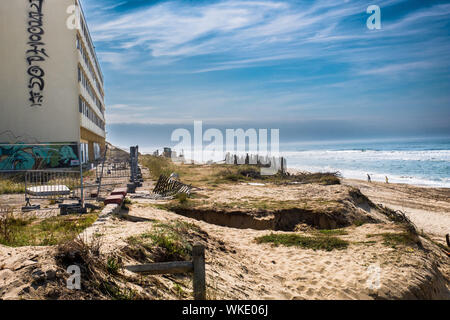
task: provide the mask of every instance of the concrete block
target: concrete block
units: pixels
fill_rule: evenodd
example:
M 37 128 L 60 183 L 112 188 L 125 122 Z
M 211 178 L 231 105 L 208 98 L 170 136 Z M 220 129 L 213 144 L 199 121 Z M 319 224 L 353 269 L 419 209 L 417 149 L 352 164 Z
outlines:
M 127 194 L 127 188 L 118 188 L 114 189 L 111 193 L 111 195 L 123 195 L 125 197 Z
M 136 191 L 136 185 L 134 183 L 131 183 L 127 184 L 127 192 L 130 193 L 135 193 Z
M 121 205 L 124 199 L 124 195 L 120 194 L 116 195 L 111 195 L 107 197 L 104 201 L 105 206 L 106 205 L 110 204 L 114 204 Z

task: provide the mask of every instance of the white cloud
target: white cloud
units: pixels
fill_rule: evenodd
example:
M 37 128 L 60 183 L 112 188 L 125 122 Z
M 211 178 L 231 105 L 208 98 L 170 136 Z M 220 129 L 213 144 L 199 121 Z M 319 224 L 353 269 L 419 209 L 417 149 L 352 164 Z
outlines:
M 345 17 L 360 12 L 361 8 L 356 4 L 340 6 L 334 1 L 323 1 L 310 5 L 304 5 L 297 7 L 287 2 L 261 1 L 235 1 L 231 0 L 210 4 L 187 5 L 175 2 L 171 2 L 155 5 L 136 11 L 118 16 L 112 20 L 98 23 L 92 28 L 96 41 L 108 41 L 113 40 L 119 43 L 122 48 L 129 49 L 139 46 L 147 47 L 153 57 L 168 56 L 190 56 L 204 54 L 225 52 L 238 49 L 252 48 L 279 43 L 287 44 L 312 35 L 321 30 L 329 27 Z
M 403 74 L 412 72 L 416 72 L 422 69 L 427 69 L 431 67 L 436 66 L 431 62 L 418 61 L 420 62 L 402 63 L 394 64 L 390 64 L 376 68 L 373 68 L 365 70 L 361 70 L 359 74 L 366 75 L 375 75 L 398 74 Z
M 358 43 L 389 38 L 402 37 L 419 32 L 420 25 L 409 25 L 414 21 L 427 17 L 444 15 L 448 12 L 450 5 L 441 5 L 416 11 L 397 21 L 384 24 L 381 32 L 371 32 L 366 29 L 363 21 L 359 30 L 349 29 L 348 25 L 343 24 L 346 18 L 362 13 L 367 5 L 366 1 L 351 1 L 343 2 L 332 0 L 325 0 L 313 2 L 247 1 L 229 0 L 212 3 L 198 3 L 166 2 L 141 8 L 130 12 L 104 16 L 97 15 L 92 28 L 95 40 L 105 42 L 116 51 L 100 53 L 101 59 L 116 68 L 133 67 L 132 56 L 150 55 L 148 61 L 157 60 L 159 64 L 172 64 L 183 58 L 209 54 L 219 54 L 225 57 L 220 61 L 205 61 L 201 67 L 193 70 L 178 70 L 183 73 L 194 73 L 224 70 L 261 65 L 261 61 L 274 61 L 287 59 L 308 57 L 312 58 L 337 56 L 340 49 L 345 49 Z M 386 0 L 378 3 L 383 8 L 406 0 Z M 370 55 L 370 46 L 365 45 L 358 55 Z M 150 66 L 153 62 L 146 62 L 146 66 Z M 331 46 L 328 51 L 323 45 Z M 116 53 L 122 49 L 122 54 Z
M 430 70 L 448 67 L 449 55 L 448 34 L 438 28 L 428 28 L 444 22 L 450 10 L 449 4 L 404 11 L 409 13 L 393 20 L 383 20 L 385 7 L 405 0 L 377 1 L 382 10 L 382 29 L 373 31 L 366 28 L 364 15 L 367 1 L 358 0 L 346 1 L 327 0 L 317 1 L 248 1 L 227 0 L 219 2 L 166 2 L 141 7 L 135 10 L 119 13 L 105 7 L 105 15 L 95 14 L 91 29 L 95 41 L 100 43 L 99 60 L 121 76 L 140 75 L 123 86 L 114 83 L 114 104 L 107 109 L 107 123 L 187 123 L 196 119 L 214 122 L 237 122 L 242 119 L 266 119 L 270 121 L 277 117 L 301 118 L 316 114 L 325 117 L 339 109 L 346 115 L 373 107 L 370 98 L 392 85 L 388 91 L 393 92 L 397 84 L 417 81 Z M 218 79 L 222 74 L 204 74 L 210 72 L 276 65 L 265 74 L 261 71 L 244 73 L 244 80 L 232 78 L 233 82 L 224 74 L 223 81 L 206 83 L 204 79 Z M 383 81 L 373 82 L 372 78 L 384 77 Z M 118 104 L 123 102 L 136 103 L 136 105 Z M 281 111 L 273 116 L 274 107 Z

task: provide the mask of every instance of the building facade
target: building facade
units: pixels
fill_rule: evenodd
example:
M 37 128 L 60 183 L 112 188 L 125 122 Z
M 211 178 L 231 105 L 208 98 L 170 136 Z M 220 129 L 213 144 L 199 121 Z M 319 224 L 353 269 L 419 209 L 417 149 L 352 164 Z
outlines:
M 23 144 L 23 152 L 44 154 L 38 144 L 50 148 L 54 145 L 71 147 L 72 153 L 67 149 L 60 155 L 74 157 L 80 155 L 82 162 L 94 161 L 101 156 L 101 150 L 105 148 L 105 122 L 104 79 L 82 9 L 78 0 L 0 0 L 0 62 L 2 66 L 0 74 L 0 169 L 8 166 L 8 155 L 19 152 Z M 58 161 L 52 161 L 53 166 L 57 166 Z M 11 152 L 13 143 L 15 152 Z M 33 149 L 26 144 L 33 144 Z

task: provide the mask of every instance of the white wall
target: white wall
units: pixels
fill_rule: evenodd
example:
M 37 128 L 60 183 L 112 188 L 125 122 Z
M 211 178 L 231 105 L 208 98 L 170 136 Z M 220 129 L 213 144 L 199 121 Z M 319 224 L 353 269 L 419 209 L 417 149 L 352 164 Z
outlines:
M 43 91 L 44 100 L 41 107 L 30 107 L 28 83 L 30 77 L 27 73 L 28 65 L 26 58 L 26 51 L 30 48 L 28 44 L 28 22 L 29 0 L 0 0 L 0 138 L 0 142 L 31 142 L 35 139 L 40 142 L 63 142 L 80 141 L 80 117 L 78 109 L 78 103 L 79 87 L 77 79 L 77 67 L 78 55 L 76 47 L 76 30 L 69 30 L 65 24 L 70 14 L 66 13 L 67 7 L 74 4 L 74 0 L 43 0 L 43 22 L 45 50 L 49 56 L 45 62 L 37 62 L 45 72 L 45 87 Z M 11 136 L 5 133 L 6 129 L 12 131 L 15 136 L 19 136 L 19 141 L 10 141 Z

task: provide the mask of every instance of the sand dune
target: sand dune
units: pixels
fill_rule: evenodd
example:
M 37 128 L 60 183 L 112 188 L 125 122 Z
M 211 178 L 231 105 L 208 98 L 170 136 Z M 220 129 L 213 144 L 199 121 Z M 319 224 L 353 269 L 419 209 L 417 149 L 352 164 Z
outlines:
M 403 211 L 417 225 L 418 229 L 430 234 L 437 241 L 444 243 L 446 234 L 450 233 L 450 189 L 444 188 L 425 188 L 402 184 L 388 184 L 377 182 L 370 183 L 359 180 L 344 180 L 344 183 L 358 188 L 375 203 L 380 203 L 393 209 Z

